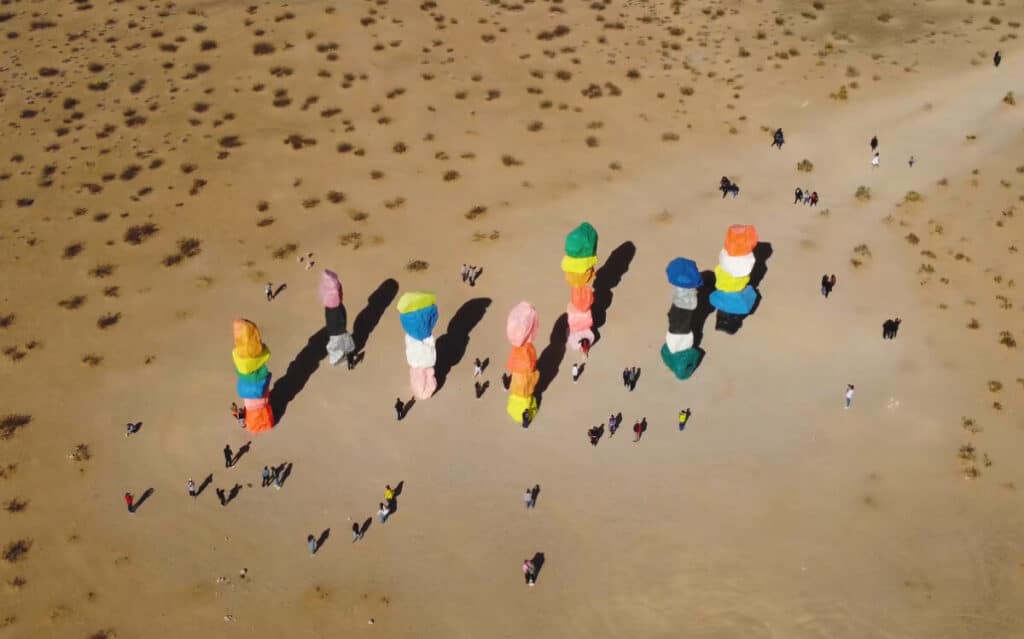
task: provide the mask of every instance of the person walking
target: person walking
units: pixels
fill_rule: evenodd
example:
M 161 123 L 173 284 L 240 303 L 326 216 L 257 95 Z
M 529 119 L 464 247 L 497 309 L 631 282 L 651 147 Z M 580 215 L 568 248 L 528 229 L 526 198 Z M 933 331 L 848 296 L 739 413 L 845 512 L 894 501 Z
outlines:
M 270 470 L 268 466 L 264 466 L 264 467 L 261 473 L 262 480 L 261 487 L 268 487 L 271 483 L 271 474 Z
M 1002 58 L 1001 54 L 999 50 L 997 50 L 994 55 L 993 58 L 993 62 L 995 67 L 998 68 L 1000 65 Z
M 819 200 L 819 197 L 816 191 L 811 192 L 810 201 L 810 205 L 813 207 L 817 205 Z
M 880 160 L 879 153 L 875 152 L 873 157 L 871 161 L 873 168 L 877 168 L 880 164 Z
M 192 478 L 189 478 L 187 482 L 187 490 L 190 497 L 194 498 L 197 496 L 197 492 L 196 485 Z
M 280 490 L 283 486 L 284 474 L 283 470 L 279 470 L 278 468 L 274 468 L 273 471 L 272 483 L 276 490 Z
M 578 363 L 574 363 L 572 367 L 571 372 L 572 381 L 574 384 L 577 383 L 580 373 L 580 368 Z
M 613 437 L 619 425 L 617 417 L 615 414 L 611 414 L 608 419 L 609 433 L 609 437 Z
M 482 375 L 483 369 L 482 361 L 478 358 L 475 358 L 474 363 L 474 377 L 478 377 Z
M 876 152 L 879 142 L 877 136 L 873 136 L 870 141 L 870 145 L 872 152 Z
M 311 558 L 317 552 L 318 546 L 316 538 L 312 533 L 307 536 L 307 545 L 309 549 Z
M 274 296 L 273 291 L 273 287 L 271 282 L 267 282 L 265 289 L 266 300 L 269 302 L 272 301 Z
M 915 156 L 911 155 L 908 160 L 908 164 L 910 168 L 914 168 L 913 167 L 916 161 Z
M 360 540 L 362 536 L 358 522 L 354 522 L 352 526 L 353 542 L 354 543 Z
M 640 440 L 642 433 L 643 428 L 640 420 L 637 420 L 634 425 L 633 430 L 634 434 L 634 438 L 633 442 L 636 443 Z
M 231 445 L 226 444 L 223 450 L 224 459 L 226 468 L 230 468 L 233 462 L 234 454 L 230 446 Z
M 524 492 L 523 496 L 524 504 L 526 509 L 530 509 L 532 506 L 532 492 L 530 488 L 527 488 Z
M 124 493 L 124 500 L 126 504 L 129 513 L 134 513 L 135 510 L 134 505 L 134 496 L 129 492 Z
M 582 338 L 579 343 L 581 352 L 585 359 L 588 358 L 591 345 L 590 339 L 586 338 Z
M 624 387 L 628 390 L 630 386 L 631 370 L 628 368 L 624 368 L 622 375 Z
M 385 486 L 384 496 L 384 501 L 390 505 L 394 500 L 395 498 L 395 492 L 389 484 Z
M 794 194 L 795 195 L 794 204 L 802 203 L 803 198 L 803 192 L 801 188 L 797 187 Z
M 380 522 L 382 525 L 385 524 L 390 514 L 390 508 L 388 504 L 381 502 L 379 505 L 378 513 Z
M 535 567 L 531 559 L 525 559 L 523 563 L 522 568 L 524 574 L 525 582 L 528 586 L 533 587 L 535 584 L 536 573 L 535 572 Z
M 828 274 L 824 274 L 821 279 L 821 294 L 827 299 L 829 292 L 828 290 L 829 280 Z
M 404 416 L 404 403 L 400 398 L 396 398 L 396 401 L 394 405 L 394 409 L 396 412 L 396 420 L 401 421 Z
M 466 283 L 468 280 L 469 267 L 466 263 L 462 263 L 460 274 L 463 283 Z
M 477 279 L 481 273 L 483 269 L 480 267 L 471 266 L 468 275 L 468 282 L 471 287 L 475 287 L 476 278 Z
M 849 409 L 853 401 L 854 393 L 855 388 L 853 384 L 848 384 L 845 394 L 845 408 Z
M 780 151 L 784 143 L 784 135 L 781 127 L 774 132 L 773 137 L 773 141 L 772 146 L 777 146 Z
M 225 491 L 218 487 L 215 491 L 216 494 L 222 507 L 226 505 L 227 501 Z

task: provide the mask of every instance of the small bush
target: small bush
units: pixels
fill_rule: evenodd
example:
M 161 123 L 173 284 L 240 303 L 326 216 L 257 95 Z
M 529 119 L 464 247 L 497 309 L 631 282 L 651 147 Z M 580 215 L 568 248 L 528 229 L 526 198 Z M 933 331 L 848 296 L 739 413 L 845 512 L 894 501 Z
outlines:
M 1016 104 L 1014 93 L 1011 91 L 1007 92 L 1002 101 L 1006 104 L 1013 106 Z
M 31 415 L 17 414 L 8 414 L 0 419 L 0 440 L 7 440 L 14 436 L 17 431 L 31 423 L 32 419 Z
M 922 200 L 923 196 L 919 193 L 915 191 L 911 190 L 906 193 L 904 199 L 907 202 L 918 202 Z
M 867 201 L 871 199 L 871 188 L 862 185 L 857 188 L 855 194 L 855 198 L 860 201 Z
M 917 235 L 912 232 L 905 236 L 905 240 L 912 245 L 915 245 L 919 243 L 920 239 Z
M 1000 331 L 1000 338 L 999 343 L 1009 348 L 1016 348 L 1016 342 L 1012 334 L 1008 331 Z
M 990 380 L 987 384 L 988 390 L 993 393 L 998 392 L 1003 388 L 1002 383 L 996 380 Z
M 797 167 L 798 171 L 803 172 L 812 172 L 814 168 L 814 164 L 806 158 L 797 163 Z
M 25 539 L 21 539 L 19 540 L 8 543 L 4 550 L 3 555 L 4 560 L 10 563 L 14 563 L 23 558 L 25 554 L 27 554 L 32 544 L 31 540 Z
M 406 270 L 414 272 L 419 272 L 427 270 L 429 267 L 429 263 L 425 261 L 421 260 L 410 260 L 405 267 Z
M 147 223 L 140 225 L 134 225 L 128 228 L 124 235 L 124 241 L 132 245 L 139 245 L 147 239 L 157 233 L 159 229 L 157 225 L 153 223 Z

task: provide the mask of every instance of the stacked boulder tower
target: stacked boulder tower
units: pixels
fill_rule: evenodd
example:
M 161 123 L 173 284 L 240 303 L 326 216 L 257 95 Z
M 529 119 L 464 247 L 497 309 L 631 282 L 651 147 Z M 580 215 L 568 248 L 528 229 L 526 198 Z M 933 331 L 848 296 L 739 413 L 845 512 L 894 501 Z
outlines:
M 537 352 L 532 342 L 538 330 L 539 320 L 536 308 L 524 301 L 516 305 L 508 315 L 506 326 L 506 336 L 512 348 L 505 367 L 511 375 L 507 405 L 507 412 L 512 419 L 521 424 L 531 421 L 536 413 L 538 404 L 534 394 L 540 375 L 537 369 Z
M 758 300 L 758 292 L 750 284 L 751 275 L 756 263 L 754 250 L 758 243 L 758 235 L 756 229 L 749 225 L 731 225 L 727 231 L 724 247 L 719 255 L 719 262 L 715 269 L 715 291 L 710 294 L 710 302 L 717 310 L 716 329 L 733 335 L 742 325 L 743 318 L 751 313 Z
M 343 302 L 342 288 L 337 274 L 329 270 L 323 270 L 319 290 L 321 301 L 324 305 L 325 315 L 325 327 L 328 337 L 326 348 L 328 359 L 331 365 L 336 365 L 347 356 L 355 351 L 355 345 L 353 337 L 347 330 L 347 314 Z
M 438 320 L 438 313 L 435 294 L 424 292 L 407 292 L 400 297 L 397 306 L 400 321 L 405 334 L 405 346 L 407 361 L 410 367 L 410 384 L 413 395 L 417 400 L 423 400 L 432 396 L 437 388 L 434 368 L 437 357 L 435 341 L 432 332 Z
M 239 396 L 243 400 L 245 411 L 245 428 L 251 432 L 262 432 L 272 429 L 274 424 L 273 412 L 269 402 L 269 391 L 271 376 L 267 366 L 270 356 L 270 351 L 263 342 L 258 327 L 253 323 L 244 319 L 235 319 L 233 325 L 234 347 L 232 353 L 233 364 L 237 375 L 236 389 Z
M 669 284 L 673 287 L 672 301 L 668 314 L 668 330 L 661 351 L 662 360 L 679 380 L 689 379 L 699 365 L 704 351 L 694 346 L 693 324 L 695 311 L 698 305 L 698 291 L 703 281 L 702 276 L 695 262 L 686 258 L 678 257 L 669 262 L 666 268 L 666 273 Z
M 567 308 L 568 330 L 567 346 L 576 350 L 581 350 L 583 341 L 587 340 L 588 344 L 593 344 L 595 337 L 592 330 L 593 320 L 591 310 L 594 300 L 594 292 L 591 284 L 595 275 L 594 268 L 598 262 L 597 249 L 598 235 L 596 229 L 585 221 L 568 234 L 565 241 L 565 254 L 560 265 L 571 290 L 571 298 Z

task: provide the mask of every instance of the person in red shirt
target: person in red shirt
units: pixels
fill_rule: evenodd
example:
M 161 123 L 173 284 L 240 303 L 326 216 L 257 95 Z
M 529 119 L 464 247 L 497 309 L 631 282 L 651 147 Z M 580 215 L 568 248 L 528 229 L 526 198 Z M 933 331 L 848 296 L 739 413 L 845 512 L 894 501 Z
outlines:
M 589 339 L 583 338 L 580 342 L 580 348 L 582 353 L 584 357 L 588 357 L 591 344 Z
M 127 506 L 127 508 L 130 513 L 134 513 L 134 497 L 130 492 L 126 492 L 124 496 L 124 500 Z

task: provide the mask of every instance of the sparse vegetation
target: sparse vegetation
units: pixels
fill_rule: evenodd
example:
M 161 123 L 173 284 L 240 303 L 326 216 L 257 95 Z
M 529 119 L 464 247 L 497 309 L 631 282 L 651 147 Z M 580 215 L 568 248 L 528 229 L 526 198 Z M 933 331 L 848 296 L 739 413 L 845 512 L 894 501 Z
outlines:
M 468 211 L 464 216 L 467 220 L 473 220 L 487 212 L 487 207 L 481 205 L 477 205 Z
M 919 243 L 920 240 L 918 236 L 912 232 L 906 235 L 905 238 L 910 245 L 915 245 Z
M 82 306 L 85 302 L 87 298 L 83 295 L 75 295 L 59 301 L 58 306 L 67 310 L 74 310 Z
M 298 245 L 293 243 L 287 243 L 273 250 L 271 255 L 274 259 L 281 260 L 290 256 L 298 250 Z
M 860 201 L 867 201 L 871 199 L 871 189 L 866 186 L 862 185 L 857 188 L 855 194 L 855 198 Z
M 1009 348 L 1015 348 L 1017 344 L 1011 332 L 1005 330 L 1000 332 L 1000 336 L 999 343 Z
M 9 563 L 14 563 L 23 558 L 28 552 L 32 545 L 32 541 L 28 539 L 21 539 L 8 543 L 3 552 L 3 559 Z
M 1002 100 L 1006 104 L 1012 106 L 1016 105 L 1015 97 L 1013 91 L 1008 91 Z
M 103 357 L 95 354 L 90 353 L 82 357 L 81 362 L 85 365 L 91 367 L 95 367 L 101 364 L 103 360 Z
M 915 191 L 911 190 L 906 193 L 904 197 L 904 202 L 919 202 L 924 198 L 921 194 Z
M 96 266 L 89 271 L 90 276 L 98 279 L 102 279 L 111 276 L 116 268 L 113 264 L 101 264 Z
M 84 443 L 78 443 L 68 455 L 68 459 L 73 461 L 82 462 L 90 460 L 92 456 L 89 446 Z
M 803 172 L 812 172 L 814 168 L 814 164 L 806 158 L 797 163 L 797 167 L 798 171 Z
M 122 315 L 119 313 L 109 313 L 102 316 L 97 320 L 97 327 L 102 330 L 104 330 L 118 323 Z
M 159 229 L 157 225 L 153 223 L 147 223 L 140 225 L 134 225 L 129 227 L 126 231 L 123 238 L 126 243 L 133 245 L 138 245 L 157 233 Z
M 27 501 L 16 498 L 12 498 L 4 506 L 5 510 L 10 513 L 19 513 L 24 511 L 28 505 Z
M 987 384 L 988 390 L 993 393 L 1001 391 L 1003 387 L 1002 383 L 996 380 L 990 380 Z
M 411 260 L 406 264 L 405 269 L 412 272 L 421 272 L 427 270 L 429 267 L 429 263 L 425 261 L 416 259 L 415 260 Z
M 66 246 L 63 250 L 62 257 L 64 259 L 71 259 L 75 257 L 81 253 L 84 248 L 84 243 L 80 242 L 76 242 Z
M 18 430 L 25 427 L 31 423 L 32 419 L 31 415 L 19 414 L 8 414 L 0 419 L 0 440 L 7 440 L 13 437 Z

